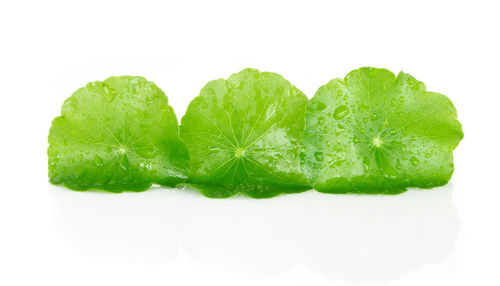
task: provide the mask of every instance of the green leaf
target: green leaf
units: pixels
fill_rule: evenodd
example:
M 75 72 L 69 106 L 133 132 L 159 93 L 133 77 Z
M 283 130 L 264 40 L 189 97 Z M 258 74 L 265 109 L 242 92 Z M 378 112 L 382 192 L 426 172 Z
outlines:
M 457 120 L 457 113 L 451 101 L 444 95 L 427 91 L 425 85 L 409 75 L 401 72 L 397 77 L 387 69 L 362 68 L 351 72 L 343 79 L 334 79 L 318 90 L 307 106 L 305 134 L 302 142 L 303 150 L 301 155 L 303 170 L 317 191 L 331 193 L 401 193 L 408 187 L 428 188 L 447 184 L 453 172 L 453 151 L 463 137 L 461 125 Z
M 278 74 L 250 69 L 246 69 L 226 79 L 210 81 L 201 91 L 200 95 L 191 102 L 182 120 L 180 133 L 190 152 L 191 160 L 189 179 L 190 185 L 202 191 L 205 196 L 221 198 L 231 196 L 239 192 L 255 198 L 262 198 L 275 196 L 281 193 L 293 193 L 309 189 L 307 181 L 301 171 L 299 154 L 301 138 L 303 134 L 305 110 L 307 102 L 306 96 Z
M 176 116 L 165 95 L 155 84 L 140 77 L 124 76 L 120 77 L 111 77 L 102 82 L 98 81 L 90 83 L 76 91 L 71 97 L 66 100 L 62 108 L 62 115 L 53 120 L 49 136 L 49 176 L 52 183 L 62 184 L 71 189 L 80 190 L 96 189 L 116 192 L 127 191 L 141 191 L 147 189 L 153 183 L 170 186 L 174 186 L 186 179 L 189 158 L 187 149 L 178 136 L 178 126 Z

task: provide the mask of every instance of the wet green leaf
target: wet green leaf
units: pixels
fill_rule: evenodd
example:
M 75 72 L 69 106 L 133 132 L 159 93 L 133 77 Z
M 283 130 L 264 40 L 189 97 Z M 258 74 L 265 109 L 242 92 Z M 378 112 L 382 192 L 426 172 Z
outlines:
M 362 68 L 351 72 L 343 79 L 334 79 L 318 90 L 307 106 L 305 134 L 303 139 L 302 164 L 304 171 L 316 190 L 331 193 L 401 193 L 408 187 L 428 188 L 447 184 L 453 172 L 453 151 L 463 137 L 461 125 L 457 120 L 457 113 L 451 101 L 445 95 L 427 91 L 425 85 L 409 75 L 401 72 L 397 77 L 388 70 L 373 68 Z
M 278 74 L 250 69 L 246 69 L 228 78 L 211 81 L 202 89 L 200 95 L 191 102 L 182 120 L 180 133 L 190 152 L 191 162 L 189 180 L 190 185 L 202 191 L 204 195 L 211 197 L 229 197 L 239 192 L 255 198 L 271 197 L 283 193 L 292 193 L 310 189 L 301 171 L 299 155 L 300 141 L 303 134 L 305 109 L 307 102 L 306 96 Z
M 64 185 L 71 189 L 80 190 L 96 189 L 116 192 L 127 191 L 141 191 L 150 187 L 152 183 L 173 186 L 186 179 L 188 164 L 188 151 L 178 136 L 178 126 L 176 117 L 164 93 L 155 84 L 140 77 L 124 76 L 120 77 L 111 77 L 102 82 L 93 82 L 78 90 L 64 102 L 61 116 L 54 119 L 49 135 L 49 176 L 52 183 Z

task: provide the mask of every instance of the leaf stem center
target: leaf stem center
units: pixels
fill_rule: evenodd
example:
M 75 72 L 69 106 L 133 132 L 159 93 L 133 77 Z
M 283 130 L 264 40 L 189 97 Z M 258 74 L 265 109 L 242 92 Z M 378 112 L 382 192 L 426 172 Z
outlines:
M 118 149 L 118 153 L 123 154 L 125 154 L 127 152 L 127 148 L 124 146 L 120 146 Z
M 380 147 L 383 143 L 382 139 L 378 136 L 374 138 L 372 142 L 372 144 L 376 147 Z
M 245 150 L 242 148 L 236 148 L 234 152 L 235 156 L 238 157 L 243 157 L 245 154 Z

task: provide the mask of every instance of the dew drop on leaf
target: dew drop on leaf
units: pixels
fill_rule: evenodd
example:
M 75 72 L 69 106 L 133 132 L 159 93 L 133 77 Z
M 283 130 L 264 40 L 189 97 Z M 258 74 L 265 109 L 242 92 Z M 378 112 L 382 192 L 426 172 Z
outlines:
M 129 161 L 127 156 L 125 155 L 123 155 L 123 157 L 122 161 L 120 165 L 120 169 L 121 168 L 126 171 L 127 169 L 128 171 L 129 165 Z
M 155 148 L 150 147 L 147 147 L 143 148 L 139 148 L 134 150 L 138 155 L 144 158 L 152 158 L 156 156 L 156 152 Z
M 384 177 L 390 180 L 396 180 L 398 176 L 398 174 L 393 168 L 389 166 L 384 168 Z
M 307 155 L 303 152 L 302 151 L 299 155 L 301 161 L 305 161 Z
M 146 160 L 140 163 L 139 164 L 139 169 L 142 171 L 150 170 L 152 167 L 152 162 L 148 160 Z
M 398 169 L 402 169 L 402 165 L 400 161 L 401 160 L 397 160 L 395 167 Z
M 316 152 L 315 151 L 314 156 L 317 161 L 322 161 L 323 159 L 323 152 Z
M 370 158 L 366 156 L 365 156 L 362 161 L 362 165 L 365 172 L 369 170 L 370 166 Z
M 336 109 L 334 113 L 334 118 L 337 119 L 341 119 L 347 115 L 349 111 L 347 107 L 345 106 L 341 106 L 337 108 Z
M 106 96 L 108 102 L 112 102 L 115 97 L 117 93 L 118 92 L 114 89 L 106 85 L 104 85 L 103 88 L 106 94 L 107 94 L 107 98 Z
M 315 106 L 315 110 L 320 111 L 324 110 L 324 108 L 325 110 L 327 106 L 324 103 L 320 102 L 316 102 Z
M 103 166 L 103 161 L 101 157 L 97 155 L 96 156 L 95 154 L 94 159 L 93 161 L 95 166 L 99 167 Z
M 419 161 L 416 157 L 412 156 L 410 160 L 410 162 L 413 166 L 417 166 L 419 163 Z

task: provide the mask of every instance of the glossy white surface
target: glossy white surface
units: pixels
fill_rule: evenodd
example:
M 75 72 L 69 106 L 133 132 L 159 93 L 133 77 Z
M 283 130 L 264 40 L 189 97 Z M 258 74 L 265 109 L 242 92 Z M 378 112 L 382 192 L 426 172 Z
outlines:
M 0 125 L 0 177 L 0 285 L 387 285 L 499 285 L 500 230 L 499 145 L 499 76 L 500 56 L 498 4 L 494 1 L 365 1 L 226 1 L 139 2 L 113 1 L 12 1 L 0 3 Z M 206 81 L 227 76 L 248 66 L 280 73 L 310 97 L 319 86 L 360 66 L 386 67 L 395 72 L 403 70 L 425 83 L 429 90 L 447 94 L 454 102 L 466 136 L 455 152 L 456 171 L 449 185 L 431 190 L 413 190 L 398 196 L 325 195 L 313 191 L 263 200 L 237 197 L 225 200 L 208 199 L 195 192 L 157 188 L 141 193 L 112 194 L 96 192 L 74 192 L 47 183 L 47 135 L 51 120 L 58 115 L 61 104 L 72 92 L 86 83 L 113 75 L 143 75 L 163 89 L 180 118 Z
M 412 192 L 403 195 L 384 198 L 373 196 L 332 196 L 311 192 L 293 196 L 284 196 L 271 200 L 259 201 L 243 198 L 224 200 L 207 200 L 199 195 L 180 191 L 155 190 L 142 194 L 107 195 L 82 193 L 78 194 L 58 189 L 49 191 L 55 232 L 66 245 L 73 248 L 79 253 L 95 258 L 134 263 L 140 262 L 171 263 L 182 257 L 212 271 L 230 271 L 240 275 L 266 278 L 278 276 L 303 265 L 313 270 L 322 278 L 352 282 L 367 281 L 391 281 L 406 273 L 430 263 L 435 263 L 445 259 L 453 250 L 460 227 L 457 211 L 451 202 L 452 188 L 447 187 L 440 191 Z

